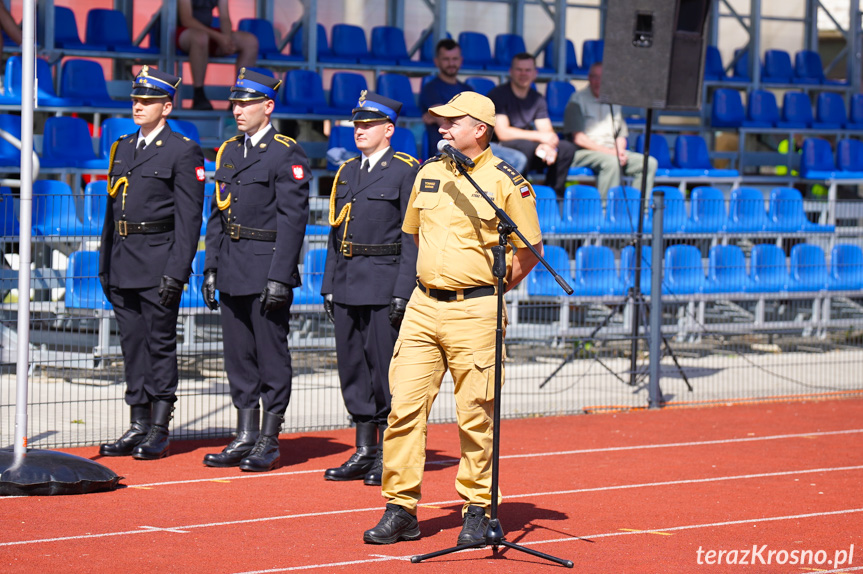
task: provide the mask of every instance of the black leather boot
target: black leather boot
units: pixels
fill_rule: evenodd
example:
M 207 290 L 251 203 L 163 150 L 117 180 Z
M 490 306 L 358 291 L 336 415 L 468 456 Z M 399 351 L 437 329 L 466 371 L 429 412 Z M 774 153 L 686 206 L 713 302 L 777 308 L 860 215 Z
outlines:
M 174 410 L 173 403 L 168 401 L 157 401 L 152 403 L 152 426 L 146 437 L 132 452 L 132 457 L 139 460 L 155 460 L 169 455 L 169 431 L 168 427 Z
M 239 470 L 255 472 L 264 472 L 278 468 L 280 461 L 280 455 L 278 435 L 284 420 L 283 416 L 275 413 L 264 411 L 260 435 L 249 454 L 240 461 Z
M 382 482 L 383 458 L 383 438 L 387 425 L 378 425 L 378 450 L 373 465 L 364 477 L 364 484 L 371 486 L 381 486 Z
M 260 409 L 238 409 L 237 437 L 219 453 L 211 453 L 204 456 L 204 464 L 211 467 L 229 467 L 238 466 L 242 459 L 249 455 L 260 434 Z
M 374 464 L 378 449 L 377 442 L 377 424 L 368 422 L 357 422 L 356 427 L 356 450 L 348 460 L 339 467 L 327 469 L 325 473 L 325 479 L 336 481 L 362 480 Z
M 146 437 L 151 427 L 152 422 L 151 409 L 151 405 L 148 403 L 141 405 L 132 405 L 130 408 L 130 416 L 131 424 L 129 429 L 115 442 L 101 445 L 99 453 L 103 456 L 128 456 L 132 454 L 133 449 L 141 443 Z

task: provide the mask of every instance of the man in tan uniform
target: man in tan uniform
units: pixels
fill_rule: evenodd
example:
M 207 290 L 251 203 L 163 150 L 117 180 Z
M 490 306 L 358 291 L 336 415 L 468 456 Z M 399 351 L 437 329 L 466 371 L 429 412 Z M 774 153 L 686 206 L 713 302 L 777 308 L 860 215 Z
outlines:
M 389 373 L 392 407 L 384 437 L 382 492 L 388 503 L 379 524 L 363 534 L 366 543 L 387 544 L 420 537 L 416 516 L 425 461 L 427 417 L 447 368 L 453 376 L 462 455 L 455 486 L 463 501 L 463 525 L 457 544 L 478 544 L 484 541 L 491 501 L 491 459 L 493 428 L 496 304 L 492 249 L 499 241 L 496 213 L 448 159 L 440 156 L 427 161 L 417 174 L 402 229 L 418 242 L 417 287 L 412 293 L 394 350 Z M 473 92 L 461 92 L 444 105 L 431 108 L 429 112 L 445 119 L 439 131 L 448 143 L 473 159 L 476 166 L 467 170 L 480 187 L 509 214 L 528 241 L 543 253 L 534 190 L 511 166 L 492 155 L 489 145 L 495 120 L 495 107 L 489 98 Z M 518 250 L 507 249 L 506 290 L 514 288 L 538 262 L 532 252 L 514 235 L 510 238 Z

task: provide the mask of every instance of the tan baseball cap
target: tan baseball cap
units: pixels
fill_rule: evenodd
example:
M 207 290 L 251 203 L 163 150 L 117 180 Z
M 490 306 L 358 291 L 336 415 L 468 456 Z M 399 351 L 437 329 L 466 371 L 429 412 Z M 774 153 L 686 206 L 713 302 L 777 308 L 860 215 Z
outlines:
M 430 108 L 429 112 L 434 115 L 449 118 L 459 117 L 467 115 L 472 117 L 491 126 L 495 126 L 495 106 L 491 99 L 478 93 L 470 91 L 466 91 L 457 94 L 446 104 Z

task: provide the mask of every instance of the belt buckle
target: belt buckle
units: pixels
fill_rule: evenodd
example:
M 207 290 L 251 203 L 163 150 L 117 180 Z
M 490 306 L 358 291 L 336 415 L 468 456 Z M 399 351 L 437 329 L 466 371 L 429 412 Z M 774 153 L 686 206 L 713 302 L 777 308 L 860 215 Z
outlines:
M 127 236 L 128 234 L 128 222 L 125 220 L 122 220 L 118 221 L 118 234 L 123 237 Z
M 349 257 L 353 257 L 353 243 L 351 242 L 343 241 L 341 247 L 341 252 L 344 256 Z
M 241 226 L 238 224 L 229 224 L 228 229 L 229 234 L 230 238 L 236 240 L 240 238 L 240 232 Z

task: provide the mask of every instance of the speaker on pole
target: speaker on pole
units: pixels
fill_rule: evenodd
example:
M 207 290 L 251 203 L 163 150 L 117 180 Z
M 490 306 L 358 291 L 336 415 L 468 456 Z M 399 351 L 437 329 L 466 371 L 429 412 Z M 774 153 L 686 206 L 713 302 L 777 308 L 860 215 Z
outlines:
M 706 46 L 705 31 L 711 0 L 609 0 L 604 39 L 603 75 L 599 99 L 604 102 L 647 108 L 677 110 L 693 110 L 700 109 Z

